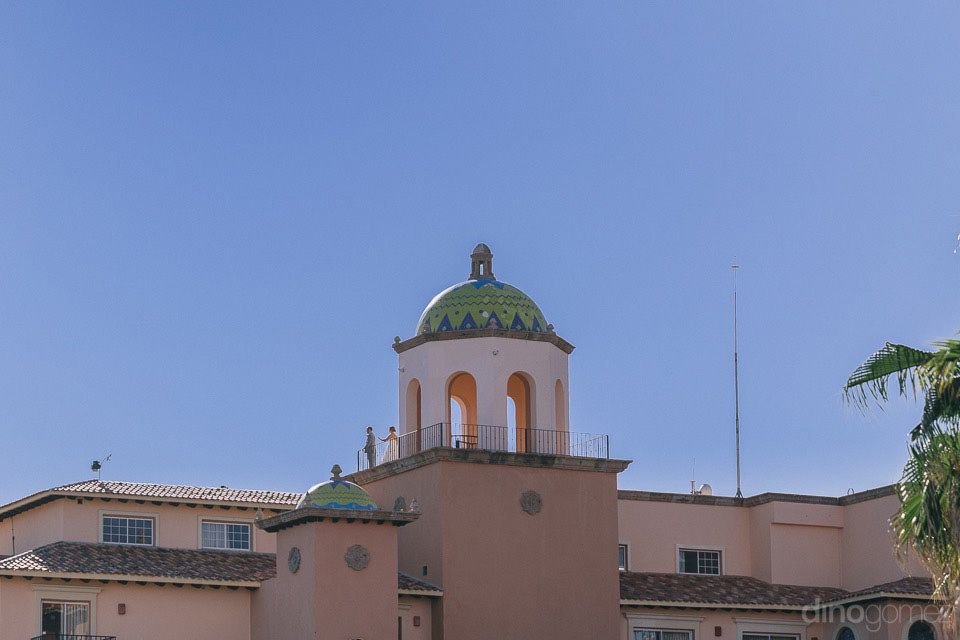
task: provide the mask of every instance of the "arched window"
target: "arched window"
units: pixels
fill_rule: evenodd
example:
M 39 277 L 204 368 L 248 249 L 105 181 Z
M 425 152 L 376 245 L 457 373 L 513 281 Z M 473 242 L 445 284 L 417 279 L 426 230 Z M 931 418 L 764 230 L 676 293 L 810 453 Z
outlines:
M 417 432 L 415 441 L 416 451 L 420 451 L 426 448 L 422 440 L 422 402 L 421 387 L 418 379 L 412 379 L 408 385 L 406 395 L 406 413 L 403 433 Z M 415 451 L 401 451 L 401 456 L 409 455 Z
M 554 429 L 558 431 L 566 431 L 568 427 L 566 415 L 566 400 L 563 383 L 558 379 L 555 383 L 555 422 Z
M 447 420 L 450 431 L 450 446 L 457 448 L 474 448 L 478 446 L 477 435 L 477 387 L 475 379 L 469 373 L 458 373 L 451 378 L 448 384 Z
M 907 640 L 935 640 L 935 634 L 931 624 L 923 620 L 913 622 L 909 629 Z
M 852 629 L 849 627 L 843 626 L 845 627 L 841 627 L 837 634 L 836 640 L 856 640 L 856 637 Z
M 521 373 L 514 373 L 509 378 L 507 384 L 507 410 L 508 414 L 507 427 L 515 431 L 517 453 L 538 451 L 536 433 L 533 422 L 534 418 L 534 406 L 532 385 L 528 376 Z

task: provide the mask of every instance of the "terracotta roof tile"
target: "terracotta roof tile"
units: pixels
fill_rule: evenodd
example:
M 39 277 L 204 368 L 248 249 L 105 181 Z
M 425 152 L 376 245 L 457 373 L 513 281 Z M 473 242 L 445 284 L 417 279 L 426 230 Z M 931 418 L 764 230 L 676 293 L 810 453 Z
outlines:
M 114 576 L 141 576 L 151 578 L 230 582 L 259 582 L 276 576 L 275 554 L 247 552 L 182 549 L 72 542 L 56 542 L 39 548 L 0 560 L 0 573 L 33 572 Z
M 67 492 L 90 493 L 170 499 L 226 501 L 224 502 L 244 502 L 258 504 L 283 504 L 295 506 L 303 494 L 277 491 L 237 489 L 224 487 L 203 487 L 184 485 L 172 485 L 110 481 L 88 480 L 56 487 L 50 491 Z
M 122 576 L 126 578 L 141 577 L 148 582 L 154 579 L 197 581 L 212 583 L 262 582 L 276 576 L 276 554 L 228 551 L 180 549 L 74 542 L 57 542 L 17 555 L 0 558 L 0 574 L 8 575 L 46 573 L 102 576 L 106 579 Z M 443 592 L 432 584 L 399 572 L 398 590 L 422 592 L 424 596 L 439 596 Z
M 400 590 L 419 591 L 425 592 L 425 595 L 430 592 L 437 593 L 441 593 L 441 590 L 435 586 L 429 583 L 400 572 L 398 575 L 398 586 Z
M 621 599 L 652 602 L 667 602 L 720 605 L 802 606 L 814 603 L 818 597 L 821 602 L 844 596 L 846 592 L 836 588 L 772 584 L 752 577 L 728 575 L 722 576 L 711 576 L 680 574 L 621 572 L 620 577 Z
M 875 594 L 885 593 L 907 595 L 914 595 L 931 596 L 933 593 L 933 582 L 931 578 L 913 577 L 909 577 L 894 581 L 876 585 L 857 591 L 846 594 L 846 597 L 856 597 L 867 596 Z

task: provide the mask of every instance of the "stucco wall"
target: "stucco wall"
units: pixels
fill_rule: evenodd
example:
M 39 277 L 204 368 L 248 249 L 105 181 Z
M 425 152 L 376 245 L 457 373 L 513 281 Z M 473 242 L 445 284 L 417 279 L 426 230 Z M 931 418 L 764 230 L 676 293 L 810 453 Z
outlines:
M 57 589 L 65 590 L 71 600 L 89 600 L 95 602 L 95 634 L 114 635 L 125 640 L 168 640 L 172 638 L 202 638 L 206 640 L 250 640 L 250 593 L 244 589 L 239 590 L 145 585 L 111 583 L 78 589 L 75 582 L 61 584 L 18 579 L 0 581 L 0 640 L 26 640 L 39 634 L 39 603 L 42 598 L 61 599 Z M 123 602 L 127 612 L 123 615 L 118 614 L 118 606 Z
M 441 497 L 440 465 L 434 464 L 420 467 L 386 479 L 365 484 L 364 487 L 382 509 L 391 509 L 397 497 L 403 496 L 408 505 L 415 498 L 421 510 L 420 519 L 398 529 L 398 565 L 400 571 L 439 586 L 443 585 L 443 567 L 441 559 L 443 529 L 441 519 L 443 505 Z M 427 574 L 423 573 L 423 566 L 427 566 Z
M 855 503 L 845 507 L 845 524 L 841 544 L 843 558 L 842 587 L 849 590 L 857 590 L 873 585 L 896 580 L 906 575 L 922 576 L 927 575 L 919 561 L 911 554 L 898 558 L 895 549 L 895 539 L 890 526 L 890 520 L 899 508 L 899 499 L 894 494 L 877 499 Z
M 64 522 L 63 513 L 63 506 L 64 500 L 56 500 L 17 515 L 7 518 L 1 523 L 3 535 L 0 539 L 0 553 L 7 554 L 21 553 L 28 550 L 63 539 Z
M 267 582 L 256 595 L 253 613 L 254 640 L 262 640 L 312 638 L 316 640 L 375 639 L 396 638 L 398 614 L 396 528 L 389 524 L 379 524 L 366 521 L 327 521 L 299 524 L 278 533 L 278 576 Z M 369 564 L 360 571 L 347 566 L 345 555 L 351 545 L 362 545 L 369 553 Z M 301 563 L 298 573 L 291 573 L 287 566 L 288 552 L 295 545 L 301 550 Z
M 770 528 L 771 559 L 771 581 L 775 583 L 796 585 L 841 587 L 841 566 L 840 551 L 841 529 L 831 527 L 790 525 L 773 523 Z
M 316 609 L 313 605 L 317 598 L 317 581 L 314 571 L 317 564 L 315 538 L 314 532 L 306 525 L 285 530 L 282 537 L 277 536 L 277 577 L 264 582 L 259 590 L 252 595 L 251 637 L 255 640 L 268 640 L 284 638 L 312 638 L 316 623 Z M 292 574 L 288 566 L 289 553 L 292 547 L 298 547 L 301 555 L 301 569 Z
M 628 545 L 628 569 L 632 571 L 673 573 L 677 572 L 678 545 L 722 549 L 724 569 L 727 574 L 751 575 L 750 521 L 748 509 L 719 506 L 626 500 L 618 500 L 619 542 Z
M 16 552 L 18 553 L 60 540 L 84 542 L 100 542 L 100 514 L 142 515 L 155 518 L 155 546 L 196 549 L 200 548 L 200 521 L 205 520 L 223 522 L 244 522 L 253 525 L 255 516 L 253 508 L 246 510 L 168 505 L 139 504 L 135 501 L 88 499 L 80 500 L 63 498 L 45 504 L 4 520 L 0 525 L 0 553 L 11 554 L 10 526 L 16 533 Z M 272 553 L 276 550 L 275 536 L 252 525 L 254 551 Z
M 402 640 L 432 640 L 432 598 L 408 596 L 399 596 L 399 616 L 402 620 Z M 414 627 L 414 617 L 419 617 L 420 627 Z
M 484 640 L 495 638 L 613 639 L 617 637 L 619 589 L 616 562 L 617 529 L 616 474 L 558 469 L 533 464 L 529 467 L 443 460 L 364 485 L 380 501 L 402 493 L 409 499 L 412 486 L 429 480 L 434 483 L 433 496 L 420 501 L 424 514 L 416 525 L 419 536 L 427 535 L 439 543 L 441 569 L 426 578 L 442 587 L 442 635 L 449 640 Z M 540 514 L 530 515 L 521 510 L 520 495 L 529 489 L 541 494 L 543 506 Z M 401 537 L 401 548 L 414 541 Z M 413 553 L 427 554 L 422 548 Z M 427 515 L 435 509 L 437 517 Z M 400 554 L 412 554 L 408 548 Z
M 477 420 L 480 425 L 507 426 L 507 382 L 512 373 L 525 372 L 533 382 L 531 392 L 535 400 L 532 423 L 535 428 L 551 430 L 557 428 L 555 392 L 557 379 L 561 381 L 564 395 L 568 396 L 568 355 L 552 343 L 499 337 L 485 337 L 424 343 L 399 355 L 399 410 L 401 433 L 412 431 L 416 426 L 408 424 L 407 389 L 411 380 L 417 379 L 421 386 L 422 426 L 448 421 L 447 385 L 451 377 L 458 372 L 469 372 L 477 383 Z M 568 415 L 568 397 L 563 400 L 564 416 Z
M 809 625 L 804 623 L 799 614 L 768 612 L 734 612 L 711 610 L 649 609 L 625 607 L 621 613 L 619 637 L 623 640 L 633 640 L 633 630 L 638 628 L 692 630 L 694 640 L 701 640 L 707 638 L 719 638 L 723 640 L 738 640 L 738 632 L 780 633 L 800 635 L 800 640 L 833 640 L 823 636 L 823 626 L 818 623 Z M 720 627 L 720 636 L 715 635 L 715 627 Z

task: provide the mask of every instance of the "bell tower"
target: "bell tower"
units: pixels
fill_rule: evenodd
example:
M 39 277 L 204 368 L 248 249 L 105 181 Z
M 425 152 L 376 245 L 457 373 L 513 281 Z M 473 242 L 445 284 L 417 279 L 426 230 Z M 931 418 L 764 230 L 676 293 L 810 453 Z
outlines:
M 493 253 L 488 245 L 480 242 L 470 254 L 471 274 L 468 280 L 449 287 L 433 298 L 421 315 L 414 338 L 394 341 L 399 361 L 399 416 L 402 456 L 432 446 L 474 447 L 521 452 L 547 452 L 562 453 L 567 444 L 565 437 L 542 434 L 568 431 L 568 357 L 575 347 L 557 335 L 534 300 L 520 289 L 495 278 L 493 270 Z

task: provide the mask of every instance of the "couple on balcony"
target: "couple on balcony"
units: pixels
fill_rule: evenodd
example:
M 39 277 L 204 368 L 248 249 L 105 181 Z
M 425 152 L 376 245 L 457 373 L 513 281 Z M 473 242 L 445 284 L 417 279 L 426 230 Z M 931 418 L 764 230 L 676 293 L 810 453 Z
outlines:
M 368 426 L 366 430 L 366 440 L 363 450 L 367 456 L 368 468 L 371 468 L 377 465 L 377 440 L 387 443 L 385 450 L 380 463 L 388 462 L 399 459 L 399 437 L 394 426 L 389 427 L 388 435 L 384 438 L 379 438 L 375 433 L 372 426 Z

